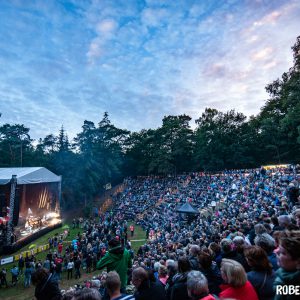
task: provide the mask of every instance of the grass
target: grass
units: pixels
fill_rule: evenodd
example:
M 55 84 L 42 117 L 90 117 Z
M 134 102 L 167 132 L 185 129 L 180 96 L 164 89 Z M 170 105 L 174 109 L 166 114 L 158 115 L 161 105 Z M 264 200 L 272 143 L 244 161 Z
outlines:
M 135 225 L 135 229 L 133 238 L 132 236 L 131 238 L 130 233 L 129 231 L 129 240 L 134 240 L 131 242 L 132 248 L 134 251 L 136 253 L 141 245 L 143 245 L 146 241 L 146 234 L 144 230 L 143 230 L 141 226 Z M 129 229 L 129 226 L 128 227 Z
M 15 300 L 26 300 L 33 299 L 34 293 L 34 287 L 24 288 L 24 276 L 19 276 L 19 281 L 16 287 L 3 288 L 0 289 L 0 299 Z M 67 289 L 71 286 L 78 284 L 83 284 L 84 281 L 102 272 L 98 271 L 87 274 L 82 269 L 82 275 L 81 279 L 77 279 L 67 280 L 67 273 L 63 271 L 62 277 L 62 281 L 59 285 L 61 289 Z M 134 236 L 129 238 L 131 241 L 132 247 L 135 252 L 136 253 L 141 245 L 143 245 L 146 241 L 145 237 L 146 237 L 145 231 L 139 226 L 135 224 L 135 229 Z M 63 226 L 50 232 L 41 237 L 33 242 L 31 243 L 39 246 L 48 244 L 48 239 L 58 233 L 59 234 L 64 231 Z M 75 238 L 78 232 L 82 232 L 82 229 L 74 228 L 73 230 L 70 224 L 64 223 L 63 225 L 69 225 L 70 235 L 66 239 L 64 243 L 64 247 L 73 239 Z M 7 269 L 7 281 L 10 286 L 11 281 L 11 277 L 10 270 L 17 262 L 9 264 L 2 266 Z M 37 254 L 36 255 L 37 260 L 42 259 L 40 260 L 44 261 L 48 250 L 45 251 Z M 28 250 L 31 244 L 27 245 L 15 253 L 10 255 L 16 255 Z M 130 231 L 129 234 L 130 237 Z

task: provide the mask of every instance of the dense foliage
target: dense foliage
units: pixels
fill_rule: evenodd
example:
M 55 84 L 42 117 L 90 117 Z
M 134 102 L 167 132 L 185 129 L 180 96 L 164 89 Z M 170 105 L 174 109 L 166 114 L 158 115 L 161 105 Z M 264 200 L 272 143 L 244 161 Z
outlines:
M 37 145 L 33 147 L 33 141 L 30 137 L 29 128 L 19 124 L 4 124 L 0 126 L 0 167 L 41 166 L 47 167 L 52 171 L 63 176 L 63 194 L 64 206 L 68 207 L 71 203 L 71 199 L 77 201 L 89 201 L 96 195 L 104 191 L 103 186 L 109 182 L 113 184 L 121 181 L 124 176 L 159 174 L 163 175 L 202 170 L 209 171 L 227 169 L 255 167 L 262 164 L 285 163 L 299 163 L 300 159 L 300 36 L 293 47 L 294 64 L 291 69 L 266 87 L 270 97 L 266 102 L 257 116 L 252 116 L 248 119 L 241 113 L 233 111 L 221 112 L 208 107 L 196 121 L 196 129 L 192 130 L 190 124 L 191 119 L 188 115 L 168 116 L 163 117 L 161 128 L 142 130 L 138 132 L 131 132 L 117 128 L 111 123 L 106 112 L 97 126 L 92 121 L 85 121 L 82 127 L 82 131 L 70 142 L 63 127 L 57 136 L 52 134 L 38 141 Z

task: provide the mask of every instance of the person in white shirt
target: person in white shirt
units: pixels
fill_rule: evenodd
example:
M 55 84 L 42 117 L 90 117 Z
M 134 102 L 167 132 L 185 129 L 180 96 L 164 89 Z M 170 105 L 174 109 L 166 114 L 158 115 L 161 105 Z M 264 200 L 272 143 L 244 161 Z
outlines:
M 72 279 L 74 264 L 73 260 L 72 259 L 68 262 L 67 267 L 67 278 L 69 281 L 70 277 Z

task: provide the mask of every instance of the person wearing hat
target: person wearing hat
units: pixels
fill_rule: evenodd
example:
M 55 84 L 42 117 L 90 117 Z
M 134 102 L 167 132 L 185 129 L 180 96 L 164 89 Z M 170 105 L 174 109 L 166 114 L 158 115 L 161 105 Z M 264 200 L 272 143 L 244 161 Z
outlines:
M 132 266 L 132 262 L 130 252 L 120 244 L 120 239 L 114 238 L 108 242 L 109 247 L 109 251 L 98 261 L 97 265 L 97 269 L 100 270 L 106 267 L 108 272 L 115 271 L 119 274 L 121 282 L 121 291 L 125 291 L 127 283 L 127 272 Z

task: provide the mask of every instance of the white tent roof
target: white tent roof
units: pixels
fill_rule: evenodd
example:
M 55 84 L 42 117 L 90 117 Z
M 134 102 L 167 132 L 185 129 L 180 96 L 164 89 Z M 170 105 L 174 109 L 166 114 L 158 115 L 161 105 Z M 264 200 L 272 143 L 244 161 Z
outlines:
M 17 177 L 17 184 L 31 184 L 51 182 L 59 182 L 61 181 L 61 177 L 56 175 L 47 169 L 42 167 L 25 167 L 23 168 L 0 168 L 0 185 L 4 185 L 10 182 L 12 175 L 16 175 Z

